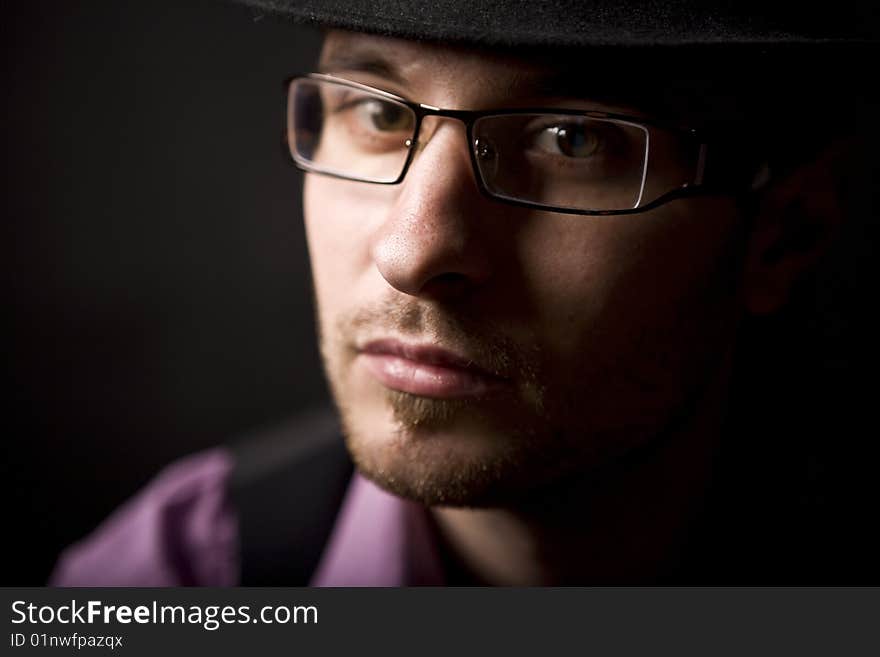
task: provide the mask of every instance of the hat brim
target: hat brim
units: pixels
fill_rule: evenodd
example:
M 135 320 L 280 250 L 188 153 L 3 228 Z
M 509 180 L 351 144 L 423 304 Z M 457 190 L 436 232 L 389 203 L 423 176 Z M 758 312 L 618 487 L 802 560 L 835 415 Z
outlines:
M 513 0 L 435 0 L 429 2 L 407 2 L 400 0 L 238 0 L 258 12 L 277 16 L 300 23 L 416 40 L 436 41 L 486 47 L 523 48 L 645 47 L 772 46 L 822 47 L 827 46 L 872 46 L 878 43 L 877 21 L 873 13 L 849 0 L 839 0 L 834 14 L 800 5 L 795 11 L 771 1 L 742 0 L 738 3 L 700 2 L 693 0 L 668 0 L 664 2 L 605 0 L 556 0 L 552 2 Z

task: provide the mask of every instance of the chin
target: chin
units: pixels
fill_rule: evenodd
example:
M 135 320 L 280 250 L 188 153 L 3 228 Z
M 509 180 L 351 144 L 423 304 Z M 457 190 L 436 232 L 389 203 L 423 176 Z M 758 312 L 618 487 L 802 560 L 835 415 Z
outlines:
M 553 442 L 534 430 L 533 423 L 511 422 L 510 405 L 489 400 L 438 400 L 385 391 L 381 403 L 340 404 L 347 446 L 358 469 L 362 474 L 393 494 L 430 506 L 494 507 L 510 505 L 562 474 L 561 463 L 572 463 L 570 456 L 552 448 Z

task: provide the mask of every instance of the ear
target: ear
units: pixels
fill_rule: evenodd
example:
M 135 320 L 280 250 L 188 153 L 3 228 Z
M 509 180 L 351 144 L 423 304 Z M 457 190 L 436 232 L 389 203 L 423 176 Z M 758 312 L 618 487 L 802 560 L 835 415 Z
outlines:
M 840 202 L 839 183 L 851 152 L 850 143 L 835 142 L 810 162 L 801 165 L 781 179 L 771 182 L 762 193 L 750 236 L 745 269 L 744 297 L 747 310 L 753 314 L 769 314 L 784 306 L 796 282 L 815 265 L 833 241 L 844 215 Z

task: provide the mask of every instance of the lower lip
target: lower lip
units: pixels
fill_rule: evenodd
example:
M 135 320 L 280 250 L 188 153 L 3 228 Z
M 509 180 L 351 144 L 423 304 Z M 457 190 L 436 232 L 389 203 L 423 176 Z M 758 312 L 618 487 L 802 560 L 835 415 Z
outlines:
M 360 357 L 368 370 L 379 382 L 388 388 L 399 391 L 421 396 L 447 399 L 473 397 L 485 395 L 505 384 L 501 380 L 484 376 L 467 370 L 415 361 L 394 355 L 361 353 Z

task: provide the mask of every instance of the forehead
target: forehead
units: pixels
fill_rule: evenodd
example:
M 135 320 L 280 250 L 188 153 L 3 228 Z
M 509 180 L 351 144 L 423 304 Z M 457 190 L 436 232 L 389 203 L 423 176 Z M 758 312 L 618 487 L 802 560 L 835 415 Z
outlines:
M 537 74 L 547 69 L 526 59 L 496 51 L 471 49 L 453 45 L 420 42 L 335 30 L 331 30 L 325 36 L 321 58 L 321 64 L 338 64 L 368 62 L 388 64 L 396 74 L 413 78 L 426 73 L 442 75 L 484 71 L 506 76 Z M 391 69 L 376 69 L 382 73 L 390 73 Z
M 612 110 L 635 110 L 634 98 L 625 98 L 610 84 L 596 84 L 586 88 L 578 77 L 564 67 L 549 65 L 536 58 L 501 51 L 479 50 L 452 45 L 417 42 L 342 31 L 331 31 L 326 36 L 319 65 L 322 72 L 354 76 L 360 81 L 378 86 L 420 102 L 451 108 L 478 109 L 495 105 L 527 105 L 564 99 L 590 101 Z

